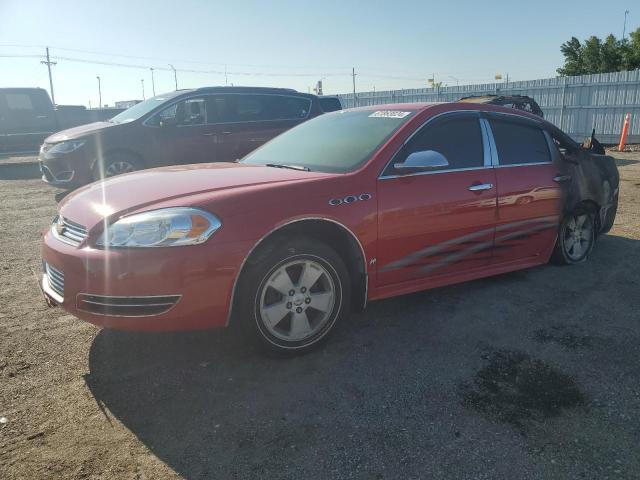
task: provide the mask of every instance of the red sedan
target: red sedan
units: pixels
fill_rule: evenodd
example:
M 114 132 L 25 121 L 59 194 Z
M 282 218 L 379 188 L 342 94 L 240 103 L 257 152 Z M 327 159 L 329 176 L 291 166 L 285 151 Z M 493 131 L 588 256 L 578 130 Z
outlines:
M 553 258 L 565 265 L 582 261 L 590 254 L 598 235 L 609 230 L 615 216 L 618 194 L 618 175 L 614 160 L 583 148 L 551 124 L 535 116 L 496 106 L 450 103 L 385 105 L 324 114 L 281 135 L 238 162 L 167 167 L 120 176 L 76 190 L 61 203 L 59 214 L 44 237 L 42 286 L 48 300 L 86 321 L 109 328 L 156 331 L 205 329 L 239 322 L 250 337 L 262 345 L 278 351 L 304 351 L 320 343 L 352 309 L 362 309 L 369 301 L 544 264 Z

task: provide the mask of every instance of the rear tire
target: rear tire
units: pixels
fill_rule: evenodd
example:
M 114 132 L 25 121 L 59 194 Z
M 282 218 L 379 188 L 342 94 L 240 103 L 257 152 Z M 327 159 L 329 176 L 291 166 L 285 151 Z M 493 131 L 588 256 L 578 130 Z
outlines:
M 569 265 L 579 263 L 585 261 L 588 257 L 593 249 L 595 241 L 595 221 L 592 213 L 583 209 L 579 209 L 566 215 L 560 226 L 556 243 L 552 257 L 553 262 L 562 265 Z
M 316 347 L 329 336 L 337 324 L 350 310 L 351 284 L 348 272 L 340 256 L 331 248 L 325 244 L 307 237 L 296 237 L 289 239 L 285 237 L 271 242 L 260 251 L 255 259 L 251 259 L 242 275 L 236 301 L 239 322 L 246 337 L 268 351 L 283 354 L 302 354 Z
M 105 156 L 102 163 L 102 169 L 99 160 L 96 160 L 93 171 L 93 177 L 96 181 L 118 175 L 135 171 L 141 169 L 141 163 L 135 156 L 125 153 L 114 153 Z

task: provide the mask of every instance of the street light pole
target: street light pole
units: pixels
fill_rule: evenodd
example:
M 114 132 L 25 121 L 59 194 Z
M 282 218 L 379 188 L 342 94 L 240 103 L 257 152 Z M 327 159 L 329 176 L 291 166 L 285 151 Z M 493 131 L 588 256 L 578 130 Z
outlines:
M 168 64 L 173 71 L 174 75 L 175 88 L 176 92 L 178 89 L 177 76 L 177 72 L 175 68 L 172 64 Z
M 96 77 L 98 81 L 99 102 L 98 107 L 101 108 L 102 108 L 102 104 L 101 89 L 101 80 L 100 76 L 96 76 Z
M 152 88 L 153 96 L 155 96 L 156 95 L 155 90 L 154 72 L 154 68 L 150 67 L 151 72 L 152 84 Z
M 626 29 L 627 17 L 629 13 L 629 10 L 625 10 L 624 20 L 623 29 L 622 39 L 624 42 L 626 31 Z

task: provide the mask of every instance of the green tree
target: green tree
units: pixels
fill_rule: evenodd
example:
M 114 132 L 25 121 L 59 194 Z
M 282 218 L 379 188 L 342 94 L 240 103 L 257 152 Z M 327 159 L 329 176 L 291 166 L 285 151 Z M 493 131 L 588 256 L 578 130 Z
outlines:
M 572 37 L 570 40 L 562 44 L 561 51 L 565 58 L 565 65 L 557 70 L 561 76 L 570 76 L 581 75 L 584 71 L 582 59 L 582 46 L 580 41 L 576 37 Z
M 619 40 L 612 34 L 608 35 L 604 41 L 593 35 L 582 43 L 575 37 L 562 44 L 560 48 L 565 59 L 563 67 L 556 70 L 560 76 L 570 76 L 640 69 L 640 27 L 629 34 L 629 39 Z
M 609 34 L 601 45 L 600 50 L 600 72 L 611 72 L 620 70 L 622 65 L 622 53 L 621 42 L 616 39 L 614 35 Z
M 602 42 L 598 37 L 592 36 L 585 41 L 582 51 L 582 56 L 584 72 L 586 74 L 601 73 L 602 55 Z
M 626 38 L 622 43 L 621 48 L 621 61 L 623 70 L 634 70 L 640 68 L 640 27 L 638 29 L 630 33 L 628 41 Z

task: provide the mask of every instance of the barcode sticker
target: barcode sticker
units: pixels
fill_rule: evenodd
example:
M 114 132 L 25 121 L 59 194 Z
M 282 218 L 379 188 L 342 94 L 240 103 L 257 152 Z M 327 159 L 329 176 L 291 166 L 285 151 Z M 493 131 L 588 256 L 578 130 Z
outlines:
M 384 111 L 377 111 L 369 115 L 370 118 L 403 118 L 411 114 L 411 112 L 405 111 L 398 111 L 386 110 Z

